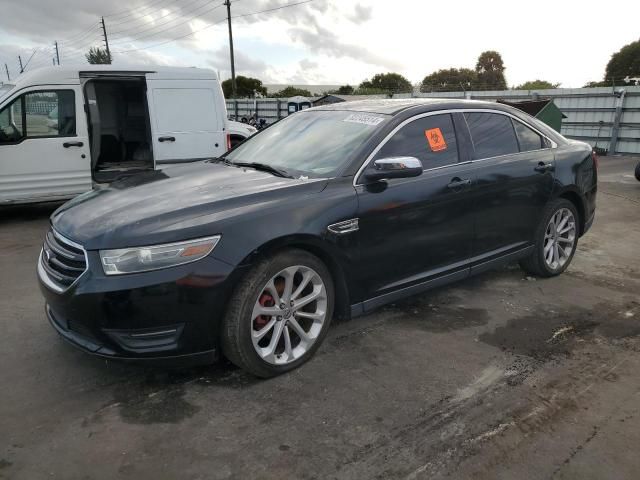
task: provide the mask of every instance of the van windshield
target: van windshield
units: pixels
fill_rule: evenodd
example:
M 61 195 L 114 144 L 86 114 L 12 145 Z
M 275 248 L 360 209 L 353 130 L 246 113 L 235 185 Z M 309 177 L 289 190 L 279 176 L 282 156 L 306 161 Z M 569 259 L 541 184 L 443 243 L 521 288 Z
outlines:
M 1 85 L 0 86 L 0 100 L 6 96 L 14 87 L 14 85 L 10 84 L 3 84 Z
M 385 115 L 347 111 L 333 111 L 312 110 L 295 113 L 247 140 L 226 155 L 225 160 L 234 163 L 259 163 L 294 174 L 315 177 L 330 177 L 335 175 L 343 168 L 350 157 L 370 136 L 382 126 L 389 117 Z

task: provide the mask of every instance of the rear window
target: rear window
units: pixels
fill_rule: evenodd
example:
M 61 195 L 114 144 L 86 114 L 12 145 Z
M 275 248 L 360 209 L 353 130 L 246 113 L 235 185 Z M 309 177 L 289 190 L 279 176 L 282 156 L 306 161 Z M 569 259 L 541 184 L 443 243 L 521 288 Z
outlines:
M 475 150 L 475 159 L 479 159 L 488 158 L 520 152 L 519 149 L 514 129 L 510 117 L 505 115 L 482 112 L 464 114 L 466 120 L 469 127 Z
M 541 136 L 530 128 L 517 120 L 513 120 L 513 124 L 516 132 L 521 152 L 536 150 L 543 148 L 543 141 Z

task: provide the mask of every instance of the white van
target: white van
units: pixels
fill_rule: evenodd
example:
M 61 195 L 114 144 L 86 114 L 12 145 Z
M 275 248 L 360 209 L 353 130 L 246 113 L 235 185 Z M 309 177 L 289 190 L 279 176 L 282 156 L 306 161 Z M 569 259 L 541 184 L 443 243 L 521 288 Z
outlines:
M 147 170 L 160 169 L 167 165 L 216 157 L 227 151 L 229 142 L 227 112 L 221 87 L 215 72 L 206 69 L 167 67 L 122 68 L 110 65 L 91 65 L 83 67 L 56 66 L 38 69 L 22 74 L 13 85 L 0 87 L 0 204 L 36 202 L 66 199 L 121 177 Z

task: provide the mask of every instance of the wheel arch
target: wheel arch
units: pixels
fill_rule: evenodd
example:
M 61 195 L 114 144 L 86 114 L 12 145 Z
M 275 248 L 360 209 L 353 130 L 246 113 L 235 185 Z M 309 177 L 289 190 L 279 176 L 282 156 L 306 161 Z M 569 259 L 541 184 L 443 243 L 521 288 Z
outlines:
M 577 189 L 567 188 L 558 193 L 555 198 L 560 198 L 565 199 L 571 202 L 575 207 L 578 212 L 579 218 L 579 235 L 582 236 L 584 232 L 586 219 L 586 212 L 584 199 Z
M 340 250 L 327 241 L 308 234 L 296 234 L 277 238 L 269 241 L 257 248 L 243 260 L 242 265 L 252 264 L 263 258 L 274 255 L 281 251 L 289 249 L 298 249 L 303 250 L 319 258 L 328 268 L 333 280 L 335 297 L 334 318 L 345 319 L 350 318 L 351 310 L 349 284 L 345 270 L 338 258 L 343 256 Z

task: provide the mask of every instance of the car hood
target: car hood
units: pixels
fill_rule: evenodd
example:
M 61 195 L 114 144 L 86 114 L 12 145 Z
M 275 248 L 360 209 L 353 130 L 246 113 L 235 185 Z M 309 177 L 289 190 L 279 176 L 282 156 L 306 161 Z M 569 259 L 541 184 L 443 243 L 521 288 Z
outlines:
M 150 245 L 171 242 L 223 233 L 225 224 L 244 214 L 280 206 L 284 203 L 295 205 L 300 198 L 320 192 L 326 184 L 327 179 L 294 179 L 278 177 L 266 172 L 214 163 L 198 163 L 145 173 L 115 182 L 107 188 L 88 192 L 68 202 L 53 213 L 51 219 L 53 227 L 58 233 L 82 245 L 88 250 Z

